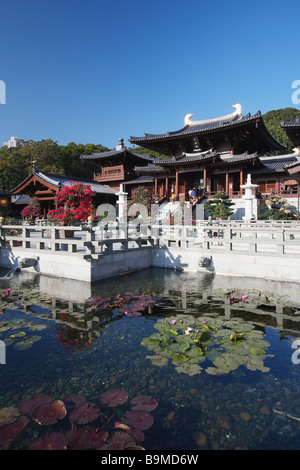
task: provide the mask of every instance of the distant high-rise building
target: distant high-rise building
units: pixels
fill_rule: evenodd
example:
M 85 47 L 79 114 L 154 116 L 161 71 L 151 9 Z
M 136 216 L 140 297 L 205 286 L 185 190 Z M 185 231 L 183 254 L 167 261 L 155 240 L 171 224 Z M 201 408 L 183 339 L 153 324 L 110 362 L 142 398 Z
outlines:
M 17 137 L 13 137 L 13 135 L 7 142 L 3 142 L 3 146 L 6 146 L 10 148 L 11 147 L 17 147 L 19 140 Z

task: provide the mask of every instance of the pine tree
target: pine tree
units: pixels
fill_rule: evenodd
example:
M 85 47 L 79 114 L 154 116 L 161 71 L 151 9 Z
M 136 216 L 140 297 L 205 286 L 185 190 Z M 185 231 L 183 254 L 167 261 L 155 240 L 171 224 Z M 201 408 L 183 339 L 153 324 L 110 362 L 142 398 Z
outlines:
M 224 220 L 228 219 L 228 217 L 232 215 L 234 211 L 231 208 L 234 204 L 225 194 L 221 193 L 216 193 L 213 198 L 207 201 L 204 206 L 205 211 L 209 213 L 210 216 L 214 219 L 220 219 Z

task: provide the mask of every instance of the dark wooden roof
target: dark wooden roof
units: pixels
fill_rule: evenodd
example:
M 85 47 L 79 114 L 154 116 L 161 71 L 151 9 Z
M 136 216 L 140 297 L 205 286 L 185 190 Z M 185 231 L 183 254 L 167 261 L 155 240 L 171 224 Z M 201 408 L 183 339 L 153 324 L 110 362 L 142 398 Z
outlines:
M 285 150 L 285 146 L 277 141 L 269 132 L 265 125 L 260 110 L 252 117 L 250 113 L 245 116 L 241 114 L 232 114 L 226 119 L 216 119 L 192 122 L 179 130 L 162 134 L 146 134 L 142 137 L 129 137 L 130 142 L 161 153 L 172 156 L 184 153 L 190 153 L 197 148 L 202 151 L 207 150 L 211 148 L 217 150 L 222 143 L 227 142 L 237 155 L 248 151 L 249 153 L 258 152 L 262 154 L 270 153 L 276 150 Z
M 91 160 L 96 161 L 100 164 L 105 164 L 108 162 L 112 165 L 114 164 L 114 160 L 116 160 L 130 163 L 132 165 L 137 164 L 144 165 L 153 160 L 147 155 L 138 154 L 128 150 L 126 146 L 125 147 L 123 143 L 123 139 L 119 139 L 119 145 L 117 145 L 115 149 L 109 151 L 98 153 L 93 153 L 90 155 L 81 155 L 79 159 L 86 160 Z
M 295 121 L 282 121 L 281 123 L 281 127 L 285 132 L 288 137 L 296 147 L 300 146 L 300 117 L 297 117 Z
M 35 169 L 27 178 L 12 190 L 13 194 L 22 193 L 26 194 L 26 189 L 32 182 L 37 181 L 46 186 L 50 191 L 56 191 L 60 188 L 66 186 L 70 186 L 75 183 L 80 183 L 90 185 L 92 191 L 96 191 L 97 194 L 103 194 L 113 196 L 116 194 L 116 191 L 105 185 L 96 182 L 91 180 L 85 180 L 77 178 L 73 178 L 68 176 L 54 174 L 42 171 Z

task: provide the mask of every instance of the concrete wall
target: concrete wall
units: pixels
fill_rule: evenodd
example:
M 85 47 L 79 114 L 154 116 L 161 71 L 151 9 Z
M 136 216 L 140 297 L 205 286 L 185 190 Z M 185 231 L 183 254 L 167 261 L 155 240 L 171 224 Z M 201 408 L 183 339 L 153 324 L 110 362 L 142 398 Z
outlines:
M 271 280 L 280 280 L 285 281 L 300 282 L 300 260 L 292 255 L 283 257 L 271 256 L 265 256 L 261 254 L 247 254 L 228 252 L 217 253 L 200 249 L 183 249 L 175 247 L 165 247 L 159 246 L 153 248 L 152 259 L 152 265 L 156 267 L 161 267 L 192 272 L 213 272 L 218 275 L 241 276 L 246 277 L 263 278 Z M 209 267 L 204 267 L 202 262 L 205 257 L 211 260 Z
M 132 249 L 127 251 L 120 251 L 113 253 L 100 256 L 98 260 L 91 260 L 91 280 L 94 281 L 104 279 L 126 273 L 125 272 L 143 269 L 152 266 L 152 250 L 151 246 L 144 246 L 146 247 Z M 87 260 L 86 264 L 90 264 Z
M 0 267 L 17 267 L 22 259 L 33 258 L 37 260 L 37 264 L 27 270 L 53 277 L 83 281 L 88 283 L 152 266 L 194 272 L 214 273 L 219 275 L 242 276 L 300 282 L 300 225 L 297 221 L 290 224 L 229 224 L 221 223 L 211 226 L 206 224 L 198 228 L 194 227 L 179 228 L 175 226 L 158 228 L 161 232 L 158 237 L 143 241 L 139 239 L 134 242 L 117 238 L 103 241 L 74 239 L 54 240 L 52 249 L 33 248 L 29 245 L 31 238 L 25 238 L 26 246 L 10 246 L 2 244 L 0 252 Z M 67 245 L 67 251 L 58 249 L 56 241 Z M 81 251 L 71 251 L 72 243 L 77 243 Z M 37 247 L 44 242 L 36 243 Z M 14 236 L 10 239 L 14 243 Z
M 68 252 L 46 252 L 22 249 L 19 248 L 12 251 L 10 248 L 1 248 L 0 263 L 0 267 L 9 268 L 18 265 L 20 261 L 26 258 L 38 259 L 37 265 L 23 270 L 39 273 L 57 278 L 71 279 L 80 281 L 91 282 L 107 278 L 125 273 L 129 271 L 142 269 L 151 266 L 152 261 L 151 246 L 144 246 L 141 248 L 136 248 L 131 250 L 112 252 L 111 254 L 99 255 L 94 259 L 85 260 L 81 254 L 68 254 Z

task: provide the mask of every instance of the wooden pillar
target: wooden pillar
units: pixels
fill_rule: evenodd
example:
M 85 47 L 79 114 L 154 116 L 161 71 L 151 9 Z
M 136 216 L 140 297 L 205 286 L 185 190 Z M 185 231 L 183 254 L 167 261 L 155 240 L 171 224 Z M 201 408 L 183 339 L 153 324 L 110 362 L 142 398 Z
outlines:
M 166 177 L 166 179 L 165 186 L 166 184 L 165 193 L 168 200 L 169 193 L 168 188 L 168 177 Z
M 177 200 L 179 196 L 179 178 L 178 171 L 176 171 L 175 187 L 175 199 Z
M 211 195 L 211 177 L 209 177 L 208 186 L 208 192 L 210 198 Z
M 240 170 L 240 185 L 243 185 L 244 183 L 244 179 L 243 170 Z M 242 190 L 243 191 L 240 187 L 240 194 L 242 194 Z
M 157 177 L 155 177 L 155 184 L 154 182 L 155 185 L 154 190 L 154 194 L 157 195 L 158 191 L 158 184 Z
M 229 176 L 228 172 L 226 172 L 225 177 L 225 193 L 228 197 L 229 193 Z
M 206 192 L 207 188 L 207 172 L 206 167 L 203 171 L 203 191 Z

